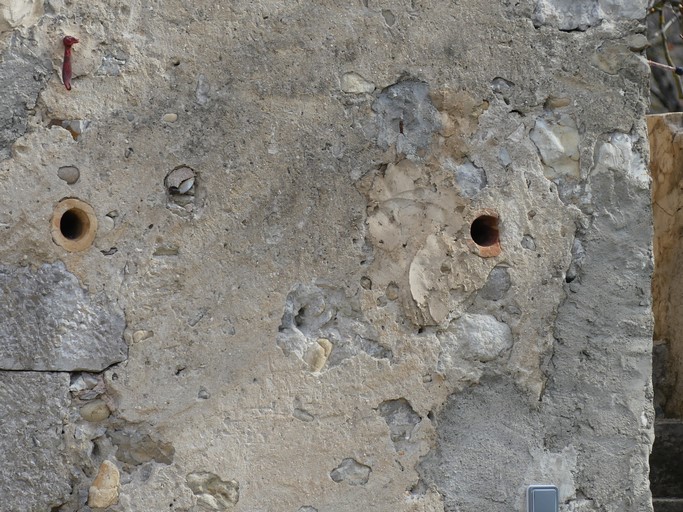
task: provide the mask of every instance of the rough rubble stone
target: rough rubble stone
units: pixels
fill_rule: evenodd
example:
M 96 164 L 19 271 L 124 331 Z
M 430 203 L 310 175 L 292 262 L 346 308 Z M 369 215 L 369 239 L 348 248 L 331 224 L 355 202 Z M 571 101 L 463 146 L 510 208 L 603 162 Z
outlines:
M 106 508 L 112 506 L 118 501 L 120 478 L 120 473 L 115 464 L 108 460 L 104 460 L 100 466 L 96 477 L 89 489 L 88 505 L 93 508 Z
M 239 500 L 239 485 L 236 481 L 232 480 L 225 481 L 216 475 L 208 472 L 195 472 L 187 475 L 187 484 L 197 497 L 198 506 L 201 510 L 220 511 L 231 510 Z
M 330 478 L 337 483 L 344 482 L 352 486 L 363 485 L 367 483 L 371 473 L 371 468 L 351 458 L 345 458 L 337 467 L 330 472 Z

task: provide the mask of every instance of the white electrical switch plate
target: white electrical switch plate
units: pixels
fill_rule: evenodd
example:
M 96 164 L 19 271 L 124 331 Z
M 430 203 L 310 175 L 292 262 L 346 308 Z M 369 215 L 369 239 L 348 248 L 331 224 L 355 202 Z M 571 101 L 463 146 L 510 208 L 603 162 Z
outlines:
M 559 512 L 558 488 L 553 485 L 530 485 L 527 489 L 527 512 Z

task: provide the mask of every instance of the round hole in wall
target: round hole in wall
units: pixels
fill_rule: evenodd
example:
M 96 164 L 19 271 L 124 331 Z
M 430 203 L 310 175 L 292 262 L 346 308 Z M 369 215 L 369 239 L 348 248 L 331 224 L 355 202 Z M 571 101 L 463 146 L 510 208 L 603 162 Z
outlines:
M 59 202 L 55 208 L 51 223 L 51 232 L 54 242 L 69 251 L 73 252 L 85 250 L 91 245 L 95 237 L 97 226 L 97 221 L 95 213 L 92 207 L 88 204 L 78 199 L 72 198 L 67 198 Z
M 498 218 L 490 215 L 481 215 L 474 220 L 471 225 L 470 232 L 471 237 L 475 244 L 482 247 L 489 247 L 499 243 L 499 237 Z
M 73 208 L 63 213 L 60 222 L 60 233 L 66 238 L 70 240 L 77 240 L 83 236 L 83 234 L 87 232 L 89 225 L 87 214 L 81 210 Z
M 474 253 L 483 258 L 495 257 L 501 254 L 500 231 L 500 220 L 497 212 L 492 209 L 486 208 L 479 211 L 470 226 L 470 236 L 467 240 L 467 244 Z

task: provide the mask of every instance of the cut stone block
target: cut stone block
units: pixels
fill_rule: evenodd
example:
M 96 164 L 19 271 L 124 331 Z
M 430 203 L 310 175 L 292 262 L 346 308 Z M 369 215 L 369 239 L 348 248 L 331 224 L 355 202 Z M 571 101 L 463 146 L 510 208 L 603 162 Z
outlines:
M 0 372 L 0 485 L 1 509 L 16 512 L 48 511 L 66 501 L 71 490 L 70 479 L 70 464 L 67 464 L 62 429 L 64 419 L 67 415 L 69 379 L 68 373 L 12 372 Z
M 104 303 L 88 294 L 81 286 L 76 276 L 67 271 L 61 262 L 46 264 L 38 268 L 0 266 L 0 323 L 0 370 L 100 371 L 117 362 L 123 361 L 127 356 L 127 346 L 123 338 L 125 323 L 122 311 L 116 305 Z

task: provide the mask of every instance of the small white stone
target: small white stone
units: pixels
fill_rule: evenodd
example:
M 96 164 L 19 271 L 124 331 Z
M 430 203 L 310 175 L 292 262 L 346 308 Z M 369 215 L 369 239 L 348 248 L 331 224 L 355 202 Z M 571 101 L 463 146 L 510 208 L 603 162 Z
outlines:
M 341 78 L 341 88 L 343 92 L 357 94 L 372 93 L 375 89 L 375 85 L 371 82 L 368 81 L 360 75 L 354 72 L 350 72 L 344 74 Z
M 162 119 L 164 122 L 173 123 L 177 120 L 178 116 L 177 114 L 173 113 L 166 113 L 162 118 Z
M 106 215 L 103 219 L 101 224 L 103 231 L 108 232 L 114 229 L 115 225 L 115 223 L 114 219 Z
M 69 389 L 72 392 L 78 392 L 87 389 L 87 386 L 82 376 L 79 376 L 72 380 Z
M 133 341 L 134 343 L 138 343 L 146 339 L 150 338 L 154 336 L 154 331 L 148 330 L 138 330 L 133 333 Z
M 195 179 L 196 178 L 192 177 L 180 183 L 178 187 L 178 193 L 183 194 L 189 191 L 192 187 L 194 185 Z
M 165 182 L 166 188 L 172 193 L 181 194 L 185 193 L 191 189 L 195 181 L 195 172 L 190 168 L 186 166 L 182 166 L 172 170 L 166 177 Z

